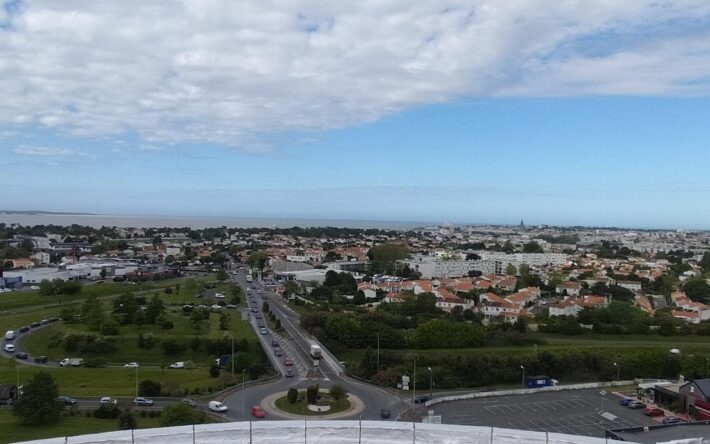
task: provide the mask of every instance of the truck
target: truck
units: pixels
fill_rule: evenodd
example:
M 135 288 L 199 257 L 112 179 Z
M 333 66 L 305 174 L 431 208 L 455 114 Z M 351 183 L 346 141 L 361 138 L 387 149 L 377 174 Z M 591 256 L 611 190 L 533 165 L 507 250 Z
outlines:
M 80 358 L 65 358 L 58 363 L 62 367 L 78 367 L 82 365 L 84 360 Z
M 322 350 L 320 346 L 312 343 L 310 346 L 310 356 L 316 361 L 320 359 L 322 355 Z
M 529 388 L 537 388 L 549 386 L 553 386 L 557 385 L 558 381 L 549 377 L 550 376 L 539 375 L 541 376 L 528 376 L 526 379 L 526 386 Z

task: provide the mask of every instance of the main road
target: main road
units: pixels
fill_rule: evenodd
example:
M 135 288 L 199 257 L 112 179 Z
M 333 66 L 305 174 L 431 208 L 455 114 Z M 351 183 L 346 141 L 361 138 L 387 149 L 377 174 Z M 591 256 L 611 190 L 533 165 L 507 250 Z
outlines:
M 248 387 L 227 397 L 224 402 L 230 408 L 225 417 L 231 420 L 250 419 L 250 411 L 252 406 L 260 405 L 263 399 L 272 394 L 286 391 L 292 387 L 301 389 L 317 383 L 322 388 L 329 388 L 337 384 L 362 400 L 365 405 L 365 410 L 354 417 L 368 420 L 381 419 L 381 410 L 385 409 L 390 411 L 391 419 L 400 415 L 408 406 L 403 399 L 379 387 L 358 381 L 345 375 L 343 367 L 328 350 L 300 326 L 300 316 L 286 305 L 281 298 L 255 279 L 251 282 L 246 282 L 246 271 L 240 271 L 231 278 L 248 292 L 246 296 L 250 306 L 249 321 L 255 330 L 266 353 L 280 376 L 277 380 L 269 383 Z M 280 334 L 273 331 L 265 324 L 266 334 L 262 334 L 259 323 L 269 315 L 261 312 L 263 302 L 267 302 L 270 310 L 280 321 L 284 331 Z M 316 364 L 310 354 L 310 346 L 314 342 L 322 347 L 322 357 Z M 271 341 L 277 341 L 284 356 L 277 357 Z M 292 377 L 286 377 L 288 366 L 295 372 Z M 285 365 L 286 357 L 294 361 L 292 366 Z M 270 414 L 268 419 L 281 419 L 276 415 Z M 256 315 L 261 315 L 263 319 L 258 319 Z M 256 312 L 250 308 L 256 307 Z

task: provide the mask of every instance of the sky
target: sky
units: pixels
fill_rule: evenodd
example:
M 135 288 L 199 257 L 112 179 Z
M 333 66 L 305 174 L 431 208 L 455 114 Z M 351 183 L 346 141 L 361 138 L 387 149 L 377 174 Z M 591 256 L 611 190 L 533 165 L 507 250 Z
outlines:
M 689 228 L 710 228 L 710 1 L 570 0 L 553 2 L 538 0 L 421 0 L 302 1 L 126 0 L 121 2 L 0 0 L 0 209 L 86 212 L 107 214 L 352 219 L 470 223 L 533 224 Z

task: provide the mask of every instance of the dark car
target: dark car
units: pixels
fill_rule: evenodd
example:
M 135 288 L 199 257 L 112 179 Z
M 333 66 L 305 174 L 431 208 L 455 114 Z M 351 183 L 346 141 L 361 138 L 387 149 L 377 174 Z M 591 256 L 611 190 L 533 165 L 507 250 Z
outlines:
M 19 352 L 15 354 L 15 356 L 16 358 L 24 360 L 28 359 L 28 354 L 24 352 Z
M 273 339 L 271 345 L 274 347 L 279 347 L 279 342 L 277 340 Z
M 295 374 L 293 368 L 288 368 L 286 372 L 286 377 L 290 378 L 294 376 Z
M 189 398 L 184 398 L 183 400 L 182 398 L 182 403 L 189 406 L 190 407 L 195 408 L 197 405 L 197 403 L 193 400 Z
M 23 333 L 29 331 L 30 329 L 30 327 L 28 326 L 24 326 L 19 328 L 19 332 Z
M 628 406 L 629 403 L 635 399 L 628 397 L 627 397 L 620 400 L 620 405 L 624 406 Z
M 673 424 L 685 422 L 684 420 L 678 417 L 672 416 L 667 416 L 669 417 L 665 417 L 662 422 L 665 424 Z
M 262 315 L 259 313 L 258 313 L 254 316 L 258 319 L 262 319 Z
M 31 327 L 34 328 L 41 326 L 41 323 L 39 322 L 33 322 L 32 324 L 31 322 Z
M 77 403 L 76 399 L 66 396 L 60 396 L 56 398 L 56 401 L 63 404 L 68 406 L 72 406 L 76 404 Z
M 274 351 L 275 356 L 279 357 L 282 356 L 282 352 L 281 349 L 277 348 Z
M 386 409 L 382 409 L 381 412 L 381 418 L 385 419 L 389 419 L 390 417 L 390 410 Z
M 38 356 L 34 358 L 34 362 L 39 363 L 47 363 L 48 361 L 47 357 L 45 356 Z
M 414 402 L 415 404 L 424 403 L 430 400 L 430 396 L 426 395 L 422 395 L 424 396 L 419 396 L 414 399 Z

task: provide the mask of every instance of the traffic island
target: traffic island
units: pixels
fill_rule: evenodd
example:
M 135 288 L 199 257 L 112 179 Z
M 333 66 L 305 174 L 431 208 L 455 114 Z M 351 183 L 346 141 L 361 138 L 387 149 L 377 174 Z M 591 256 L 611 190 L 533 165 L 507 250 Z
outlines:
M 364 410 L 364 404 L 361 399 L 352 394 L 348 394 L 337 400 L 332 397 L 329 390 L 323 388 L 319 392 L 319 397 L 314 404 L 308 403 L 306 389 L 298 391 L 298 395 L 295 402 L 291 402 L 288 396 L 288 392 L 280 392 L 269 396 L 262 401 L 261 406 L 268 413 L 290 419 L 311 419 L 315 418 L 324 419 L 336 419 L 345 418 L 361 414 Z

